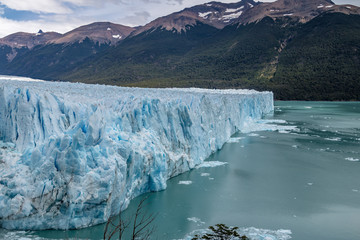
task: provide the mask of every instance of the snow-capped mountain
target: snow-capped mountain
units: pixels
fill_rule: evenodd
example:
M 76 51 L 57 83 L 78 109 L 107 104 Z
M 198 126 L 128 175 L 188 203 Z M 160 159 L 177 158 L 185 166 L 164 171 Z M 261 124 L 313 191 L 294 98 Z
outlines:
M 79 42 L 85 40 L 83 39 L 88 38 L 94 42 L 105 43 L 115 43 L 126 38 L 129 34 L 135 30 L 134 28 L 118 24 L 107 22 L 96 22 L 91 24 L 82 26 L 71 31 L 66 33 L 59 38 L 50 40 L 52 41 L 49 42 L 58 44 L 67 43 Z
M 248 11 L 244 12 L 241 17 L 236 20 L 242 24 L 246 24 L 252 22 L 258 21 L 262 19 L 267 16 L 273 18 L 277 18 L 290 17 L 296 20 L 304 23 L 325 12 L 338 12 L 346 14 L 360 14 L 360 8 L 349 4 L 343 5 L 337 5 L 330 0 L 278 0 L 274 2 L 258 4 L 253 8 Z
M 15 48 L 20 48 L 25 47 L 30 49 L 38 45 L 43 45 L 51 43 L 59 44 L 81 42 L 85 39 L 88 38 L 94 42 L 104 43 L 108 43 L 113 44 L 126 38 L 129 34 L 135 30 L 134 28 L 118 24 L 107 22 L 95 22 L 90 24 L 79 27 L 75 29 L 64 34 L 62 34 L 55 32 L 42 32 L 40 29 L 38 33 L 28 33 L 20 32 L 12 34 L 0 39 L 0 45 L 4 45 L 9 46 Z
M 202 23 L 220 29 L 235 23 L 245 24 L 258 21 L 265 17 L 278 18 L 289 17 L 301 22 L 306 22 L 325 12 L 338 12 L 348 14 L 360 14 L 360 8 L 349 4 L 343 5 L 336 5 L 330 0 L 279 0 L 269 3 L 256 2 L 253 0 L 243 0 L 235 3 L 231 3 L 211 2 L 194 6 L 172 14 L 158 18 L 143 26 L 135 28 L 108 22 L 95 22 L 88 25 L 81 26 L 71 31 L 64 34 L 53 32 L 25 33 L 21 32 L 12 34 L 0 39 L 0 45 L 4 45 L 16 48 L 26 47 L 30 49 L 35 46 L 51 43 L 59 44 L 80 42 L 87 38 L 95 42 L 114 44 L 130 36 L 134 36 L 146 31 L 159 28 L 178 32 L 187 31 L 187 27 Z
M 257 5 L 260 4 L 251 0 L 244 0 L 236 3 L 232 3 L 228 4 L 219 2 L 211 2 L 185 9 L 179 12 L 174 13 L 157 19 L 136 30 L 132 35 L 136 35 L 145 31 L 152 29 L 160 28 L 165 29 L 170 31 L 175 30 L 178 32 L 185 31 L 187 26 L 195 25 L 199 22 L 215 27 L 220 29 L 235 22 L 242 14 Z

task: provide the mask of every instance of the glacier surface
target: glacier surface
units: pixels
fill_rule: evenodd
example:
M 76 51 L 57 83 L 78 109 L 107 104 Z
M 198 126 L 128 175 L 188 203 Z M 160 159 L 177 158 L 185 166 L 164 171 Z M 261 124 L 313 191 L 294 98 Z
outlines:
M 123 88 L 111 86 L 19 80 L 1 77 L 0 82 L 0 226 L 9 229 L 75 229 L 105 222 L 112 215 L 117 215 L 122 208 L 126 208 L 132 198 L 149 191 L 157 191 L 165 189 L 167 179 L 200 165 L 212 153 L 221 148 L 224 143 L 230 139 L 231 135 L 245 127 L 247 122 L 259 118 L 273 110 L 273 94 L 269 92 L 258 92 L 251 90 L 160 89 Z

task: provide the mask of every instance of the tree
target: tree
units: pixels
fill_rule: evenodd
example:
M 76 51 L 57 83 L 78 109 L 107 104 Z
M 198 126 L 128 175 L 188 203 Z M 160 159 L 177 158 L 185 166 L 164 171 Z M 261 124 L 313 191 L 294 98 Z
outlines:
M 237 232 L 238 228 L 239 227 L 229 227 L 224 224 L 217 224 L 214 226 L 210 226 L 208 230 L 212 231 L 201 236 L 197 235 L 196 234 L 192 240 L 202 240 L 200 239 L 207 240 L 231 240 L 235 239 L 242 240 L 249 240 L 249 238 L 244 235 L 242 236 Z
M 143 204 L 147 198 L 143 198 L 138 205 L 137 209 L 134 215 L 134 219 L 131 225 L 131 219 L 127 220 L 122 218 L 122 212 L 118 215 L 118 219 L 116 222 L 116 217 L 110 217 L 105 226 L 103 240 L 110 240 L 118 233 L 118 239 L 120 240 L 124 237 L 124 233 L 127 229 L 131 230 L 131 240 L 141 239 L 142 240 L 148 240 L 154 231 L 154 227 L 151 225 L 156 217 L 154 214 L 148 214 L 143 212 Z M 132 229 L 128 228 L 132 225 Z

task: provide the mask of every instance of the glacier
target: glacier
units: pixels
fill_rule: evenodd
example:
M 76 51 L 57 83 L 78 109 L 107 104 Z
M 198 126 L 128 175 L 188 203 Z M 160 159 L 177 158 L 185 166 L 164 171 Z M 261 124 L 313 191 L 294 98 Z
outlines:
M 233 134 L 245 127 L 247 123 L 273 111 L 273 94 L 269 92 L 259 92 L 251 90 L 164 89 L 147 89 L 71 83 L 36 81 L 28 81 L 20 78 L 0 77 L 0 227 L 8 229 L 38 230 L 49 229 L 76 229 L 106 222 L 108 218 L 126 208 L 131 199 L 145 192 L 165 190 L 167 179 L 199 166 L 209 155 L 218 150 L 228 141 Z

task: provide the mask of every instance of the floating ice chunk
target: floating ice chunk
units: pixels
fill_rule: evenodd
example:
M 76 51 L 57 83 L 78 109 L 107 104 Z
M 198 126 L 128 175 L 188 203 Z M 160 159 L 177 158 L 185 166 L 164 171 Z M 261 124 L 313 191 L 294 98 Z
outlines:
M 201 173 L 202 178 L 203 177 L 208 176 L 210 176 L 210 173 Z
M 286 14 L 283 14 L 283 16 L 292 16 L 293 14 L 294 13 L 290 13 Z
M 256 121 L 259 123 L 272 124 L 270 123 L 283 124 L 287 124 L 287 121 L 279 119 L 268 119 L 264 120 L 260 120 Z
M 198 226 L 204 225 L 206 223 L 200 220 L 202 219 L 200 219 L 196 217 L 191 217 L 186 219 L 191 222 L 197 223 Z
M 292 234 L 291 230 L 286 230 L 282 229 L 276 230 L 259 229 L 257 228 L 252 227 L 248 228 L 239 228 L 237 231 L 240 236 L 246 235 L 244 236 L 246 236 L 252 240 L 287 240 L 291 239 L 291 234 Z M 203 235 L 207 233 L 209 233 L 209 229 L 201 229 L 193 231 L 184 237 L 184 240 L 190 240 L 196 235 Z M 237 238 L 234 238 L 234 240 L 237 240 Z
M 346 159 L 345 157 L 345 160 L 355 162 L 359 162 L 360 160 L 360 159 L 355 158 L 351 157 L 347 157 Z
M 183 185 L 188 185 L 192 184 L 192 181 L 179 181 L 178 184 Z
M 260 131 L 288 131 L 285 133 L 288 133 L 294 131 L 298 131 L 298 127 L 289 125 L 286 121 L 278 119 L 263 119 L 261 120 L 251 121 L 253 120 L 246 121 L 241 132 L 246 133 L 248 133 Z
M 215 167 L 222 166 L 228 164 L 227 162 L 213 161 L 206 161 L 201 164 L 195 167 L 198 168 L 206 168 Z
M 255 133 L 251 133 L 247 135 L 251 137 L 257 137 L 261 135 Z
M 307 184 L 307 185 L 312 186 L 314 184 L 310 182 L 308 183 Z
M 283 134 L 287 134 L 292 132 L 288 130 L 287 130 L 279 130 L 278 132 Z
M 312 107 L 310 106 L 305 106 L 305 109 L 312 109 Z
M 233 137 L 235 138 L 231 138 L 226 142 L 229 143 L 237 143 L 242 142 L 240 141 L 244 139 L 244 137 Z
M 332 138 L 324 138 L 325 140 L 332 141 L 341 141 L 342 139 L 338 137 L 334 137 Z
M 353 192 L 359 192 L 359 190 L 357 189 L 352 189 Z
M 7 240 L 47 240 L 50 238 L 45 238 L 30 234 L 26 231 L 8 231 L 0 229 L 0 239 Z

